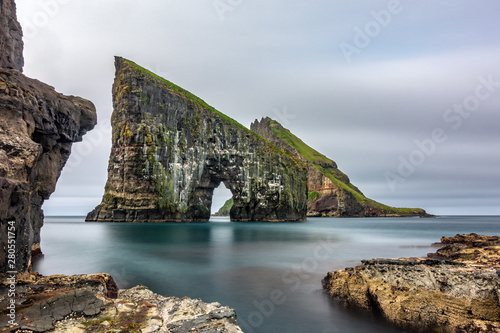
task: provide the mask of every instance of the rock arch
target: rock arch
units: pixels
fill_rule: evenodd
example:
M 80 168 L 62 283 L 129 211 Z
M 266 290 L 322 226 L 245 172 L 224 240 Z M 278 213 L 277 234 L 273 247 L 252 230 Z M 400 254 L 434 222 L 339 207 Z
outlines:
M 202 100 L 168 81 L 161 78 L 130 61 L 117 57 L 115 61 L 116 75 L 113 87 L 113 143 L 108 170 L 108 177 L 102 202 L 87 217 L 87 221 L 116 222 L 120 221 L 139 222 L 204 221 L 210 218 L 213 190 L 223 182 L 233 195 L 234 204 L 230 215 L 232 221 L 298 221 L 306 219 L 307 181 L 305 166 L 297 159 L 284 153 L 275 146 L 228 117 L 209 106 Z

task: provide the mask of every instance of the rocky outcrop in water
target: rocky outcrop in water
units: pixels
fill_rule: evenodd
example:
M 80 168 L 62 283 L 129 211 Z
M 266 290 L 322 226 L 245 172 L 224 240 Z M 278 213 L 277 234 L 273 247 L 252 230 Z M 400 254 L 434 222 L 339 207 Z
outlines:
M 264 118 L 260 121 L 257 120 L 251 124 L 251 130 L 258 134 L 289 154 L 302 160 L 307 166 L 309 197 L 308 195 L 307 215 L 312 217 L 325 216 L 359 216 L 363 217 L 382 216 L 390 217 L 413 216 L 428 216 L 423 209 L 415 208 L 396 208 L 387 206 L 365 197 L 361 191 L 351 183 L 349 177 L 339 170 L 335 162 L 307 145 L 276 121 L 269 118 Z
M 111 276 L 104 274 L 95 274 L 91 275 L 61 276 L 42 277 L 38 275 L 17 281 L 16 326 L 9 325 L 8 307 L 10 301 L 7 297 L 8 284 L 0 284 L 0 327 L 4 328 L 1 332 L 91 332 L 95 333 L 128 332 L 158 333 L 165 332 L 222 332 L 233 333 L 242 332 L 237 323 L 235 311 L 218 303 L 205 303 L 200 300 L 187 298 L 165 297 L 155 294 L 144 286 L 137 286 L 133 288 L 119 291 Z
M 108 178 L 102 203 L 87 215 L 87 221 L 121 222 L 207 221 L 210 217 L 213 190 L 223 182 L 232 193 L 234 202 L 230 214 L 232 221 L 303 221 L 306 215 L 307 185 L 305 169 L 300 161 L 282 152 L 275 146 L 264 140 L 235 121 L 212 108 L 199 98 L 128 60 L 116 57 L 116 76 L 113 88 L 114 111 L 112 116 L 113 142 L 108 171 Z
M 500 332 L 500 236 L 482 236 L 471 234 L 452 237 L 443 237 L 441 241 L 443 247 L 434 254 L 429 254 L 427 259 L 412 258 L 408 259 L 375 259 L 363 261 L 361 266 L 329 273 L 323 280 L 323 286 L 332 299 L 347 307 L 355 308 L 370 316 L 381 316 L 402 329 L 418 332 L 458 333 L 473 332 L 477 333 Z
M 26 77 L 21 72 L 23 63 L 22 52 L 21 29 L 16 19 L 14 1 L 4 0 L 0 2 L 1 9 L 0 18 L 0 42 L 1 46 L 0 67 L 0 236 L 0 277 L 8 271 L 26 272 L 31 266 L 32 252 L 40 253 L 40 229 L 43 224 L 42 204 L 54 192 L 57 180 L 70 154 L 72 144 L 82 140 L 82 136 L 96 125 L 96 112 L 93 104 L 83 98 L 61 95 L 52 87 L 37 80 Z M 15 243 L 15 255 L 8 252 Z

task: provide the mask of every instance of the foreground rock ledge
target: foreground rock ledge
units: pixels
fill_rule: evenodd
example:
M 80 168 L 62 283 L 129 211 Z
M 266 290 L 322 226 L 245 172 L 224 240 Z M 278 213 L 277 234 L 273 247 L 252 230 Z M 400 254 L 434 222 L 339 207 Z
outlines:
M 324 288 L 332 299 L 347 307 L 356 309 L 371 316 L 380 316 L 399 327 L 412 332 L 500 332 L 500 236 L 482 236 L 471 234 L 441 238 L 441 248 L 435 253 L 431 254 L 425 259 L 414 258 L 396 259 L 375 259 L 362 261 L 362 266 L 329 273 L 322 281 Z
M 237 323 L 235 310 L 217 303 L 205 303 L 200 300 L 187 298 L 165 297 L 155 294 L 144 286 L 137 286 L 133 288 L 119 291 L 112 277 L 106 274 L 67 276 L 59 275 L 47 277 L 33 276 L 18 282 L 16 300 L 16 318 L 17 326 L 9 326 L 7 313 L 2 309 L 8 309 L 7 282 L 0 285 L 0 302 L 1 308 L 0 327 L 3 332 L 137 332 L 143 333 L 164 332 L 178 333 L 183 332 L 202 332 L 206 333 L 225 332 L 231 333 L 242 332 Z

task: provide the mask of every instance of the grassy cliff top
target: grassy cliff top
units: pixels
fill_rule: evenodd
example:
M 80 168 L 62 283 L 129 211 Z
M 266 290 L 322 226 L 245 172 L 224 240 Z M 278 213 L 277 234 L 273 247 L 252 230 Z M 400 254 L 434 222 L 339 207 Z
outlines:
M 338 169 L 336 163 L 332 160 L 306 144 L 299 138 L 293 134 L 279 123 L 268 117 L 262 120 L 268 122 L 274 136 L 275 136 L 287 145 L 295 149 L 305 160 L 313 165 L 329 171 L 330 175 L 343 182 L 348 183 L 350 182 L 348 176 Z
M 366 197 L 353 185 L 350 182 L 345 174 L 337 168 L 335 162 L 306 144 L 299 138 L 286 129 L 278 122 L 268 117 L 262 121 L 267 121 L 274 135 L 288 145 L 296 149 L 299 154 L 310 163 L 322 174 L 333 182 L 337 186 L 351 193 L 356 200 L 365 207 L 369 207 L 379 209 L 387 214 L 414 215 L 425 211 L 420 208 L 397 208 L 388 206 Z
M 335 162 L 324 155 L 320 153 L 306 144 L 299 138 L 293 134 L 276 121 L 270 118 L 266 118 L 270 121 L 270 126 L 274 135 L 281 139 L 285 143 L 297 150 L 300 155 L 308 161 L 314 164 L 335 164 Z
M 209 110 L 222 118 L 227 121 L 247 131 L 249 131 L 247 128 L 235 120 L 212 107 L 202 99 L 198 97 L 190 92 L 182 88 L 168 80 L 152 72 L 130 60 L 120 57 L 116 57 L 117 61 L 122 61 L 138 71 L 148 75 L 153 78 L 165 87 L 171 92 L 183 98 L 201 106 L 205 109 Z
M 197 96 L 166 79 L 152 72 L 132 61 L 121 57 L 114 57 L 118 65 L 122 64 L 130 66 L 133 69 L 155 80 L 158 84 L 167 89 L 172 93 L 185 99 L 193 103 L 193 104 L 201 106 L 206 111 L 211 112 L 220 118 L 233 125 L 237 128 L 252 136 L 257 140 L 261 141 L 266 145 L 268 149 L 278 154 L 284 155 L 290 158 L 297 167 L 304 168 L 303 163 L 294 156 L 291 156 L 277 147 L 272 143 L 249 129 L 230 117 L 219 111 Z

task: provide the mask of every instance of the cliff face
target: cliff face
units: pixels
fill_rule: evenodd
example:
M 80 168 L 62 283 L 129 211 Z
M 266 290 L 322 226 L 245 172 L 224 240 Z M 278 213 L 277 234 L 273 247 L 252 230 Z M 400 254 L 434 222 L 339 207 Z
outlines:
M 360 216 L 364 217 L 375 216 L 426 216 L 425 211 L 421 209 L 397 208 L 390 207 L 379 203 L 365 197 L 361 191 L 351 183 L 347 175 L 340 171 L 335 162 L 307 145 L 279 123 L 269 118 L 263 118 L 260 122 L 257 120 L 251 124 L 251 130 L 258 134 L 289 154 L 295 156 L 307 164 L 308 184 L 308 216 Z
M 213 191 L 222 182 L 232 191 L 234 203 L 230 213 L 232 221 L 296 221 L 305 219 L 306 212 L 307 186 L 304 166 L 296 159 L 283 153 L 273 145 L 259 137 L 233 120 L 212 108 L 199 98 L 150 72 L 130 61 L 116 57 L 116 76 L 113 88 L 114 111 L 112 116 L 113 142 L 108 171 L 108 178 L 102 203 L 87 215 L 87 221 L 119 221 L 140 222 L 187 221 L 204 221 L 209 220 Z
M 0 67 L 7 69 L 15 69 L 19 71 L 23 70 L 24 61 L 23 56 L 23 52 L 22 29 L 16 17 L 16 8 L 14 0 L 0 0 Z
M 0 1 L 2 11 L 0 15 L 2 52 L 0 74 L 0 232 L 0 274 L 10 271 L 26 272 L 31 267 L 31 253 L 40 251 L 40 229 L 43 224 L 42 204 L 54 191 L 58 177 L 70 154 L 72 143 L 80 141 L 85 133 L 93 128 L 96 122 L 95 108 L 92 103 L 79 97 L 65 96 L 56 92 L 52 87 L 33 79 L 28 78 L 21 73 L 23 61 L 22 56 L 22 43 L 20 39 L 21 30 L 15 15 L 15 6 L 13 1 Z M 16 250 L 15 262 L 8 262 L 8 232 L 15 230 Z
M 441 238 L 443 247 L 434 254 L 429 254 L 427 259 L 379 259 L 365 260 L 361 266 L 329 273 L 323 280 L 323 286 L 332 299 L 347 307 L 355 308 L 369 315 L 381 316 L 399 327 L 410 331 L 450 333 L 455 332 L 500 332 L 500 236 L 481 236 L 472 234 Z

